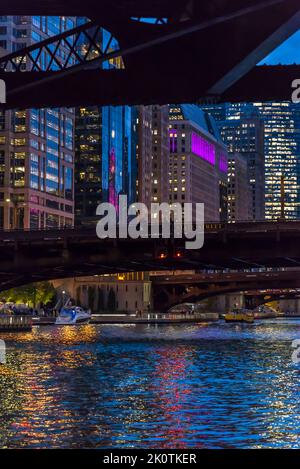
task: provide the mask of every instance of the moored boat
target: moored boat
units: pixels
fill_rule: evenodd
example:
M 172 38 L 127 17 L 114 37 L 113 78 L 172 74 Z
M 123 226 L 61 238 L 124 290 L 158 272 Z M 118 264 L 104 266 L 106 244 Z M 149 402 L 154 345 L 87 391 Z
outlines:
M 89 322 L 91 318 L 91 312 L 92 311 L 88 310 L 87 311 L 80 307 L 76 306 L 67 306 L 62 308 L 59 315 L 56 320 L 55 324 L 58 325 L 76 325 L 89 323 Z
M 263 305 L 259 306 L 253 310 L 254 318 L 257 319 L 267 319 L 276 318 L 280 316 L 279 312 L 277 311 L 273 308 L 266 305 Z
M 254 322 L 254 317 L 252 313 L 251 315 L 251 312 L 247 310 L 242 309 L 240 310 L 235 310 L 226 314 L 225 317 L 225 321 L 229 323 L 249 323 L 249 324 Z

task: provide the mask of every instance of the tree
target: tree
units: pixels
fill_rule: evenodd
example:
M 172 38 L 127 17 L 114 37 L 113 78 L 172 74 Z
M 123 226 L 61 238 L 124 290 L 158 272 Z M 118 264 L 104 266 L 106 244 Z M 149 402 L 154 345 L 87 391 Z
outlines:
M 38 303 L 49 304 L 55 299 L 56 295 L 56 290 L 50 282 L 45 281 L 45 282 L 36 283 L 23 286 L 19 287 L 3 292 L 3 296 L 7 302 L 22 303 L 30 305 L 28 306 L 36 307 Z
M 116 309 L 116 296 L 115 291 L 111 288 L 108 295 L 107 306 L 108 311 L 110 312 L 114 312 Z
M 36 285 L 35 306 L 34 304 L 35 307 L 37 303 L 43 303 L 44 305 L 51 304 L 53 303 L 56 298 L 57 294 L 57 293 L 53 285 L 49 282 L 45 281 L 38 284 Z
M 6 302 L 21 303 L 28 304 L 32 306 L 34 306 L 36 299 L 35 301 L 36 295 L 36 287 L 33 283 L 29 285 L 23 286 L 8 290 L 8 291 L 3 292 L 3 295 L 6 301 Z

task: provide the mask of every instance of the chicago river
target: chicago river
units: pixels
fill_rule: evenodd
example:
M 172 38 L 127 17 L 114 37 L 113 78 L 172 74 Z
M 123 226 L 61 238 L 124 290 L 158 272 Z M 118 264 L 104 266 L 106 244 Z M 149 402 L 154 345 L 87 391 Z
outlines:
M 247 325 L 226 324 L 222 322 L 209 324 L 168 326 L 158 325 L 86 325 L 78 327 L 34 327 L 32 332 L 16 334 L 1 334 L 7 345 L 7 363 L 0 366 L 0 448 L 261 448 L 300 448 L 300 402 L 299 398 L 300 366 L 292 361 L 292 342 L 300 337 L 300 319 L 276 319 Z

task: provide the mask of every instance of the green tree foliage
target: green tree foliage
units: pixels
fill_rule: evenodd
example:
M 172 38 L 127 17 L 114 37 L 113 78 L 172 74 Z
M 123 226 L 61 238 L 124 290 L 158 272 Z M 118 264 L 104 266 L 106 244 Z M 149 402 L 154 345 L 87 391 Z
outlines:
M 38 303 L 39 304 L 43 303 L 44 305 L 52 303 L 56 296 L 56 290 L 50 282 L 44 282 L 36 283 L 27 285 L 9 290 L 2 293 L 2 297 L 6 302 L 10 302 L 27 304 L 32 307 L 36 307 Z

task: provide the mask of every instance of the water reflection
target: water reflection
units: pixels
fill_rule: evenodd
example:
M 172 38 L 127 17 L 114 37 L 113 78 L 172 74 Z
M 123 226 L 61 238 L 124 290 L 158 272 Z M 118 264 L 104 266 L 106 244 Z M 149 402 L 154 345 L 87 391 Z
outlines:
M 184 448 L 186 440 L 190 431 L 191 419 L 189 415 L 184 412 L 185 407 L 188 401 L 188 397 L 191 392 L 189 382 L 191 378 L 191 369 L 190 364 L 193 358 L 192 353 L 195 348 L 186 346 L 178 349 L 172 347 L 168 349 L 160 348 L 156 351 L 155 361 L 156 365 L 151 380 L 152 382 L 151 389 L 156 397 L 154 405 L 157 412 L 161 413 L 163 419 L 165 423 L 165 431 L 161 432 L 161 428 L 157 427 L 156 432 L 156 439 L 161 441 L 160 448 Z
M 2 334 L 0 338 L 6 340 L 8 351 L 7 364 L 0 367 L 0 446 L 6 448 L 38 448 L 49 447 L 58 448 L 121 447 L 182 448 L 186 447 L 219 448 L 260 448 L 265 447 L 300 448 L 299 366 L 291 362 L 291 341 L 300 337 L 300 321 L 275 320 L 247 326 L 239 326 L 222 324 L 183 326 L 110 326 L 54 327 L 34 328 L 33 332 L 18 335 Z

